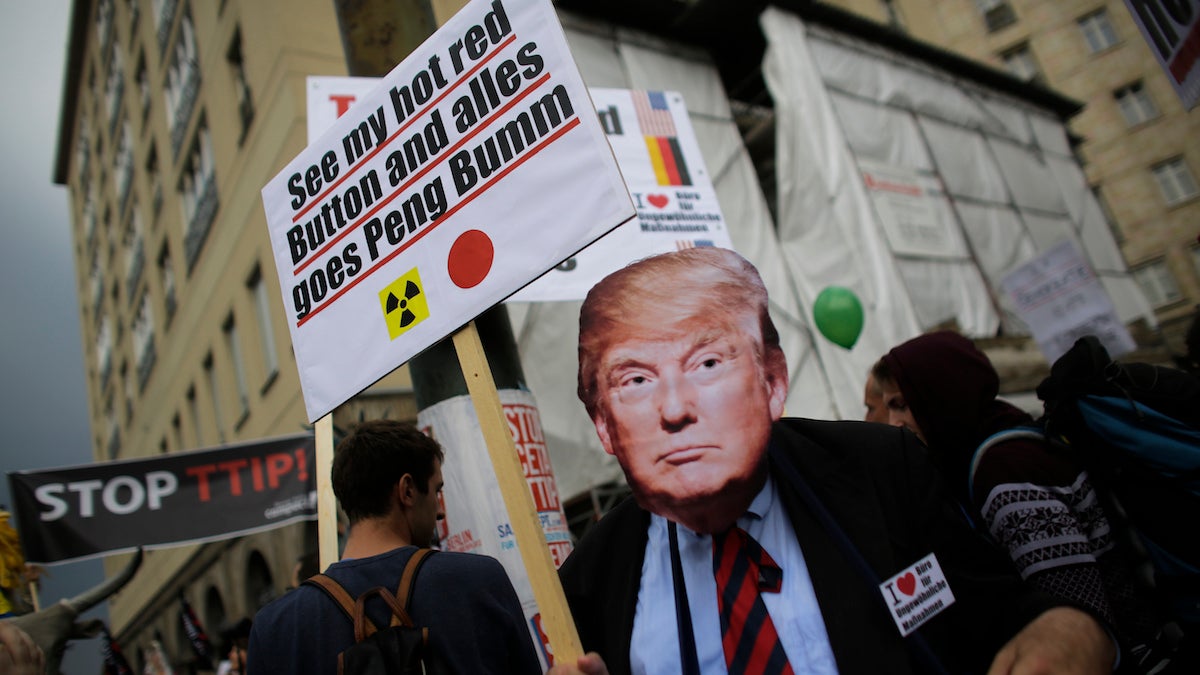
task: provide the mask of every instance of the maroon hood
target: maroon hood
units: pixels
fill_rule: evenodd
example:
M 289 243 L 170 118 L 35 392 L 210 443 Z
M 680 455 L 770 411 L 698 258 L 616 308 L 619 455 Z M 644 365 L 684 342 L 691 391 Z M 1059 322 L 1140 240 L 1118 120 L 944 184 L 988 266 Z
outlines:
M 988 357 L 968 339 L 952 331 L 942 331 L 920 336 L 895 347 L 883 357 L 935 458 L 952 479 L 966 469 L 974 450 L 983 439 L 999 430 L 1033 421 L 1029 415 L 1009 404 L 998 400 L 999 378 Z

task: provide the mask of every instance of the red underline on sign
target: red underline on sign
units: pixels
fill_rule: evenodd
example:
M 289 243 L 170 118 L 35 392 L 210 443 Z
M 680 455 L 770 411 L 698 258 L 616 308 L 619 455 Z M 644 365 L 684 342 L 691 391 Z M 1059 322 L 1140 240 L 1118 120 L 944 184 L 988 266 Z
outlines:
M 356 167 L 351 168 L 347 173 L 333 183 L 306 206 L 294 215 L 292 219 L 293 223 L 297 222 L 309 211 L 319 204 L 334 190 L 350 177 L 355 175 L 355 171 L 363 166 L 371 159 L 394 140 L 410 126 L 420 119 L 443 99 L 471 77 L 494 57 L 515 41 L 517 35 L 513 34 L 499 45 L 481 61 L 467 71 L 457 80 L 440 94 L 429 102 L 421 109 L 417 111 L 381 144 L 369 153 L 359 159 Z
M 314 316 L 330 305 L 363 280 L 385 265 L 401 253 L 406 250 L 443 222 L 447 220 L 459 210 L 529 159 L 534 156 L 581 123 L 581 119 L 577 116 L 562 128 L 544 139 L 529 152 L 515 161 L 481 186 L 422 230 L 414 235 L 410 240 L 379 260 L 372 268 L 353 280 L 332 296 L 325 303 L 314 309 L 297 322 L 297 327 L 301 326 Z
M 454 144 L 436 155 L 431 156 L 426 166 L 410 176 L 405 182 L 395 188 L 387 197 L 382 199 L 372 208 L 321 247 L 314 250 L 310 256 L 295 267 L 293 275 L 303 271 L 310 264 L 324 255 L 327 251 L 369 219 L 438 165 L 434 160 L 442 156 L 452 154 L 497 119 L 503 115 L 519 102 L 551 78 L 551 74 L 547 72 L 530 86 L 493 113 L 481 123 L 477 124 L 475 128 Z

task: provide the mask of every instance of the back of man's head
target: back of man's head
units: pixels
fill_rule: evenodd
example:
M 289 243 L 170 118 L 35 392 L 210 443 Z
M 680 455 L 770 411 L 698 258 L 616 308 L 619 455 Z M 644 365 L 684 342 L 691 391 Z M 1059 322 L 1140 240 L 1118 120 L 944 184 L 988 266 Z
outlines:
M 756 268 L 733 250 L 715 247 L 698 247 L 649 257 L 633 263 L 607 276 L 589 291 L 580 313 L 578 395 L 592 414 L 598 397 L 597 380 L 599 362 L 610 342 L 624 331 L 643 335 L 686 330 L 689 321 L 699 317 L 711 321 L 716 316 L 724 316 L 760 339 L 758 358 L 783 359 L 779 335 L 769 315 L 767 290 Z
M 408 423 L 389 420 L 372 420 L 360 424 L 344 439 L 337 444 L 332 469 L 332 486 L 339 503 L 352 524 L 366 518 L 386 516 L 392 506 L 390 497 L 397 484 L 405 474 L 410 474 L 419 490 L 426 493 L 435 468 L 435 460 L 440 463 L 444 458 L 443 451 L 437 442 Z

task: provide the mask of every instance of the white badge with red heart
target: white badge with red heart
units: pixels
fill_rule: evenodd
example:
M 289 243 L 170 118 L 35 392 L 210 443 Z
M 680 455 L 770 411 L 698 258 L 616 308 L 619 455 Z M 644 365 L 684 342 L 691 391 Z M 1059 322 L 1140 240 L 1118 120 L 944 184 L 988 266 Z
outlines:
M 907 636 L 933 617 L 954 603 L 955 599 L 943 572 L 934 554 L 930 554 L 879 585 L 881 592 L 902 635 Z

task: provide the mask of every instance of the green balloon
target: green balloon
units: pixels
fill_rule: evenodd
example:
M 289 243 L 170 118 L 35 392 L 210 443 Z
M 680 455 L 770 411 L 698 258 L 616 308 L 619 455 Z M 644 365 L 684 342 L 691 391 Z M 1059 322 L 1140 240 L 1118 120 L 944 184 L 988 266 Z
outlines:
M 844 348 L 849 349 L 855 344 L 862 331 L 864 323 L 864 311 L 861 303 L 852 290 L 838 286 L 829 286 L 820 292 L 813 306 L 813 316 L 817 327 L 826 338 Z

